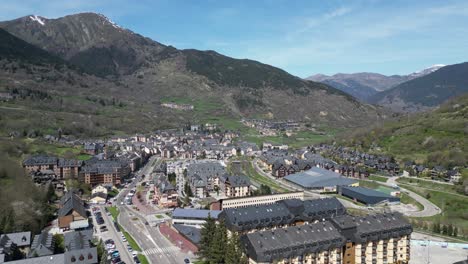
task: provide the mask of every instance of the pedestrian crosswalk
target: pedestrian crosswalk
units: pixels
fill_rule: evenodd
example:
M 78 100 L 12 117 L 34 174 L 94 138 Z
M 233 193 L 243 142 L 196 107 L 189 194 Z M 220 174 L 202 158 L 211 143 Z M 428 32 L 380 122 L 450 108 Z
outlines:
M 165 254 L 175 252 L 180 250 L 178 247 L 174 246 L 169 246 L 171 247 L 156 248 L 152 248 L 144 250 L 142 253 L 146 255 L 163 254 Z

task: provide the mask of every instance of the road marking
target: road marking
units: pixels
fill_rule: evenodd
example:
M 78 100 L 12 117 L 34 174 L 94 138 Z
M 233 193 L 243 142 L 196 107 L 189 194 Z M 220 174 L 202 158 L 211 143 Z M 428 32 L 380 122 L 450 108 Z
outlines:
M 178 248 L 174 246 L 168 246 L 170 247 L 159 248 L 157 247 L 144 250 L 143 253 L 146 255 L 162 254 L 167 253 L 165 254 L 174 252 L 179 251 L 179 248 Z

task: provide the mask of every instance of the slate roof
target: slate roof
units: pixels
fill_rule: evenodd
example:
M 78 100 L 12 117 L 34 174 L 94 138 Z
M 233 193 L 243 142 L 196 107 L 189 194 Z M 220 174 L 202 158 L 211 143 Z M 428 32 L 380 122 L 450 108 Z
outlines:
M 382 192 L 367 188 L 362 187 L 340 186 L 342 195 L 346 196 L 353 199 L 357 199 L 357 200 L 366 204 L 376 204 L 384 201 L 395 202 L 401 201 L 400 200 L 400 198 L 392 196 L 388 194 Z
M 207 219 L 209 214 L 211 218 L 218 219 L 218 215 L 222 212 L 218 210 L 207 210 L 189 209 L 177 208 L 173 211 L 172 216 L 172 218 L 187 219 Z
M 199 245 L 201 238 L 201 229 L 191 226 L 178 224 L 174 224 L 173 227 L 181 234 L 193 243 L 197 245 Z
M 221 177 L 221 181 L 225 182 L 227 181 L 230 183 L 231 187 L 244 187 L 252 185 L 248 177 L 244 176 L 240 176 L 226 175 L 226 174 Z
M 269 262 L 294 256 L 299 256 L 320 251 L 343 246 L 345 243 L 345 239 L 336 227 L 328 221 L 316 223 L 264 231 L 251 233 L 241 236 L 241 240 L 245 246 L 248 255 L 257 262 Z
M 63 254 L 55 254 L 57 255 L 52 255 L 39 257 L 29 258 L 6 262 L 9 264 L 64 264 L 65 262 L 65 255 Z
M 200 163 L 196 163 L 190 164 L 187 168 L 187 173 L 188 177 L 192 177 L 194 175 L 206 176 L 209 177 L 220 176 L 226 173 L 225 167 L 224 167 L 218 162 L 202 162 Z
M 313 221 L 325 219 L 346 213 L 344 206 L 335 198 L 328 198 L 324 199 L 319 199 L 302 201 L 297 199 L 282 200 L 273 204 L 250 206 L 239 208 L 232 208 L 224 209 L 219 217 L 225 220 L 226 225 L 229 230 L 236 231 L 247 231 L 255 229 L 268 228 L 281 225 L 288 225 L 300 221 Z
M 93 264 L 98 263 L 97 247 L 92 247 L 94 248 L 86 248 L 75 250 L 66 251 L 63 255 L 64 255 L 64 262 L 62 263 L 69 264 Z
M 92 162 L 88 161 L 85 164 L 85 166 L 83 166 L 81 171 L 84 173 L 94 173 L 105 174 L 109 174 L 117 172 L 117 170 L 122 168 L 123 166 L 122 161 L 118 160 L 93 160 Z
M 54 248 L 55 248 L 53 235 L 48 233 L 47 231 L 43 231 L 39 234 L 35 236 L 32 244 L 31 245 L 31 250 L 29 253 L 29 257 L 37 256 L 39 257 L 52 255 L 54 252 Z
M 68 232 L 64 234 L 64 241 L 65 247 L 68 251 L 73 250 L 89 248 L 91 247 L 91 242 L 93 234 L 93 232 L 90 228 L 90 230 L 76 231 Z
M 30 166 L 49 165 L 56 165 L 57 163 L 57 158 L 53 156 L 41 155 L 35 155 L 29 157 L 23 161 L 23 165 L 26 166 Z
M 388 239 L 392 237 L 399 237 L 411 234 L 412 230 L 411 224 L 399 213 L 392 213 L 390 214 L 381 214 L 371 215 L 364 217 L 357 217 L 349 215 L 344 215 L 331 219 L 332 223 L 338 228 L 342 230 L 342 232 L 347 239 L 352 241 L 361 243 L 370 241 L 374 241 L 382 239 Z
M 358 181 L 344 177 L 339 174 L 332 171 L 321 168 L 315 167 L 310 168 L 312 169 L 302 172 L 289 175 L 283 178 L 304 188 L 312 189 L 315 188 L 333 187 L 336 186 L 344 185 L 344 186 L 353 184 Z
M 73 159 L 66 159 L 60 158 L 58 161 L 58 166 L 61 167 L 80 167 L 83 163 L 82 161 Z
M 70 191 L 65 194 L 65 199 L 61 200 L 61 207 L 58 212 L 58 216 L 61 217 L 68 215 L 72 210 L 74 210 L 80 214 L 81 216 L 85 217 L 87 216 L 85 207 L 84 206 L 83 202 L 77 195 Z
M 2 237 L 5 237 L 15 244 L 19 247 L 28 246 L 31 244 L 31 232 L 29 231 L 27 232 L 22 232 L 12 233 L 0 235 L 0 240 L 1 241 L 3 241 L 4 238 Z M 1 242 L 0 243 L 1 246 Z

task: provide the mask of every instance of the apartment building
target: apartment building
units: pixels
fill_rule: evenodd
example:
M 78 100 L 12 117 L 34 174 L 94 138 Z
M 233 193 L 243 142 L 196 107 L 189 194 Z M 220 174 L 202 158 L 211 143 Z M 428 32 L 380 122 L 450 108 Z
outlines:
M 318 222 L 272 229 L 247 233 L 241 236 L 241 241 L 245 248 L 245 252 L 251 264 L 269 263 L 288 264 L 376 264 L 399 263 L 408 263 L 410 258 L 410 236 L 412 232 L 412 228 L 408 221 L 399 214 L 379 214 L 363 217 L 357 217 L 349 215 L 342 215 Z
M 269 230 L 310 223 L 314 223 L 324 219 L 328 219 L 346 214 L 346 208 L 335 198 L 327 198 L 323 199 L 308 200 L 304 201 L 296 199 L 282 200 L 272 204 L 255 206 L 250 206 L 239 208 L 224 208 L 220 216 L 225 222 L 227 228 L 230 232 L 249 233 L 265 230 Z

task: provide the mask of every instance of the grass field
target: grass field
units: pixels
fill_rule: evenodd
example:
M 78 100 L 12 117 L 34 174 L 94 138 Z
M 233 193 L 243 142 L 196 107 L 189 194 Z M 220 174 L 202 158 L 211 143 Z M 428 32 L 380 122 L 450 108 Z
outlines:
M 424 206 L 408 195 L 404 193 L 401 193 L 400 198 L 401 203 L 407 204 L 411 204 L 415 206 L 420 210 L 423 210 L 424 208 Z
M 282 187 L 277 183 L 273 180 L 264 176 L 260 175 L 254 168 L 251 160 L 245 157 L 243 157 L 238 160 L 241 162 L 241 169 L 240 173 L 242 173 L 249 177 L 251 180 L 256 182 L 259 184 L 263 184 L 268 186 L 273 190 L 280 193 L 285 192 L 289 191 L 288 190 Z M 230 170 L 232 166 L 228 166 L 228 170 Z
M 451 224 L 458 227 L 462 229 L 462 233 L 466 236 L 468 236 L 468 197 L 460 196 L 438 191 L 429 190 L 424 188 L 412 186 L 406 186 L 404 187 L 425 197 L 429 197 L 429 200 L 438 206 L 442 211 L 442 213 L 433 217 L 421 218 L 419 219 L 426 220 L 433 222 L 438 222 L 445 225 Z
M 409 186 L 420 187 L 433 190 L 445 192 L 456 194 L 459 194 L 458 191 L 459 186 L 446 184 L 441 184 L 430 181 L 427 181 L 414 178 L 413 178 L 402 177 L 397 180 L 398 183 L 403 185 L 405 188 L 405 186 Z
M 370 175 L 369 178 L 371 180 L 382 182 L 386 182 L 388 179 L 387 177 L 375 175 Z
M 328 134 L 326 135 L 318 134 L 314 132 L 310 131 L 300 131 L 295 134 L 289 137 L 285 135 L 269 136 L 262 136 L 258 134 L 253 134 L 244 136 L 244 140 L 255 143 L 259 146 L 263 143 L 268 142 L 268 143 L 283 144 L 287 144 L 291 148 L 298 148 L 319 143 L 330 139 L 332 135 Z

